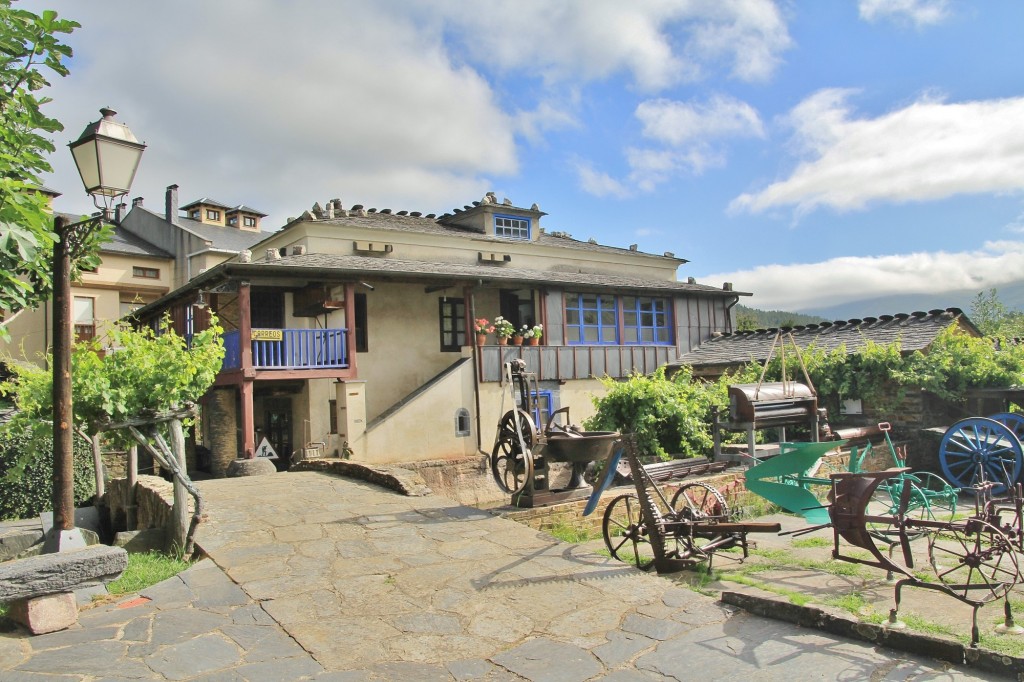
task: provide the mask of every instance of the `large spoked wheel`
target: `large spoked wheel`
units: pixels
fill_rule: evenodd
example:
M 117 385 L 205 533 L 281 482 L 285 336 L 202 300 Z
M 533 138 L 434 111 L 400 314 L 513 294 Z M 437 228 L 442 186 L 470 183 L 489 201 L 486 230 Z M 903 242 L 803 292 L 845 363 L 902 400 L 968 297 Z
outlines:
M 929 544 L 929 559 L 937 576 L 947 589 L 960 598 L 980 603 L 987 603 L 1005 597 L 1012 587 L 1021 580 L 1017 555 L 1008 537 L 998 528 L 980 520 L 970 520 L 963 524 L 932 534 Z
M 534 467 L 532 449 L 537 439 L 537 432 L 532 419 L 528 413 L 520 409 L 515 412 L 509 411 L 499 421 L 495 444 L 491 456 L 491 470 L 495 481 L 500 488 L 507 493 L 514 495 L 522 492 L 533 477 Z M 518 412 L 518 431 L 516 423 Z
M 1008 427 L 1016 435 L 1018 439 L 1024 442 L 1024 415 L 1017 413 L 1007 412 L 991 415 L 989 418 L 998 422 Z
M 708 559 L 710 551 L 732 547 L 737 539 L 733 534 L 719 531 L 708 525 L 721 521 L 727 521 L 730 517 L 730 511 L 724 496 L 711 485 L 700 482 L 692 482 L 680 487 L 672 498 L 671 503 L 675 519 L 678 523 L 673 525 L 673 539 L 676 545 L 674 551 L 678 558 L 686 560 L 701 561 Z M 705 528 L 698 530 L 692 524 L 703 524 Z M 667 547 L 665 551 L 673 551 Z
M 602 526 L 604 541 L 612 557 L 621 561 L 631 563 L 641 570 L 648 570 L 653 564 L 655 557 L 653 548 L 648 537 L 648 533 L 643 517 L 639 499 L 635 494 L 629 493 L 614 498 L 605 510 Z
M 866 527 L 870 536 L 892 549 L 901 542 L 901 537 L 906 537 L 910 541 L 925 537 L 929 529 L 914 525 L 914 521 L 934 521 L 947 522 L 952 520 L 956 507 L 956 492 L 938 476 L 925 472 L 898 476 L 884 480 L 875 490 L 865 511 L 868 517 L 891 517 L 892 521 L 866 521 Z M 901 502 L 904 495 L 903 489 L 906 482 L 911 488 L 906 494 L 906 508 L 901 510 Z M 898 518 L 903 520 L 903 532 L 901 536 Z
M 1007 491 L 1019 478 L 1024 460 L 1021 443 L 1009 427 L 995 420 L 986 418 L 968 418 L 955 423 L 945 434 L 940 444 L 939 459 L 944 475 L 951 484 L 964 490 L 986 482 L 993 482 L 992 493 L 998 495 Z

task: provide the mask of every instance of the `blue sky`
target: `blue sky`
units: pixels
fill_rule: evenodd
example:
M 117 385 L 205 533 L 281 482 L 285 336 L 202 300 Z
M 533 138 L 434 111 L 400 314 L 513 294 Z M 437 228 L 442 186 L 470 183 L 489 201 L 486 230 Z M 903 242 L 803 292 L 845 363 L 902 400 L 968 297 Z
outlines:
M 981 290 L 1024 279 L 1024 133 L 1024 3 L 1013 0 L 836 0 L 822 1 L 714 0 L 501 0 L 468 4 L 457 0 L 299 1 L 241 0 L 163 2 L 108 0 L 102 4 L 25 1 L 26 8 L 51 7 L 83 24 L 68 40 L 75 50 L 71 76 L 53 82 L 49 112 L 66 124 L 47 184 L 64 192 L 59 209 L 86 211 L 89 206 L 64 146 L 107 104 L 149 145 L 132 192 L 160 211 L 166 185 L 179 184 L 183 202 L 203 196 L 255 206 L 270 214 L 266 225 L 275 228 L 318 201 L 442 213 L 493 191 L 521 206 L 540 205 L 548 228 L 598 242 L 687 258 L 678 276 L 752 292 L 754 307 L 803 310 L 894 293 Z

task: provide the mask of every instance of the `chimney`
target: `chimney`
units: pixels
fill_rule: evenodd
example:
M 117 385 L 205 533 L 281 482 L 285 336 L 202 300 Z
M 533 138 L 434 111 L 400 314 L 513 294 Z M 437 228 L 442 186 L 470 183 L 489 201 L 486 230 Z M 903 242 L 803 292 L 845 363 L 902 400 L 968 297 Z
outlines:
M 281 258 L 281 254 L 279 250 L 275 248 L 266 248 L 266 260 L 278 260 Z
M 140 196 L 132 199 L 132 208 L 139 207 L 143 207 L 144 198 Z
M 178 191 L 178 185 L 174 184 L 167 187 L 165 198 L 166 221 L 176 225 L 179 212 Z
M 306 249 L 305 245 L 293 245 L 292 250 L 292 255 L 305 255 Z
M 243 249 L 239 255 L 239 260 L 243 263 L 247 263 L 251 262 L 252 253 L 251 250 Z
M 127 205 L 123 201 L 116 206 L 115 220 L 114 218 L 116 224 L 120 225 L 126 216 L 128 211 Z
M 733 283 L 729 282 L 725 282 L 723 285 L 723 290 L 726 291 L 732 291 L 733 289 Z

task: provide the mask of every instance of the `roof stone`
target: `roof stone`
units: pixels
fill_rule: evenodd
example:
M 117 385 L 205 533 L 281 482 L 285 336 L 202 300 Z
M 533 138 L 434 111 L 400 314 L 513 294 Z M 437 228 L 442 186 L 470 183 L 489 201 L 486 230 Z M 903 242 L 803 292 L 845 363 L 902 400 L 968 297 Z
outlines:
M 796 343 L 802 349 L 814 344 L 816 348 L 831 351 L 844 345 L 851 354 L 864 347 L 870 341 L 883 346 L 899 340 L 904 352 L 926 349 L 941 331 L 957 322 L 965 324 L 971 331 L 978 331 L 959 307 L 862 318 L 780 328 L 784 332 L 791 332 Z M 753 361 L 764 362 L 767 358 L 780 327 L 722 334 L 710 339 L 691 351 L 679 357 L 677 363 L 695 366 L 732 365 Z

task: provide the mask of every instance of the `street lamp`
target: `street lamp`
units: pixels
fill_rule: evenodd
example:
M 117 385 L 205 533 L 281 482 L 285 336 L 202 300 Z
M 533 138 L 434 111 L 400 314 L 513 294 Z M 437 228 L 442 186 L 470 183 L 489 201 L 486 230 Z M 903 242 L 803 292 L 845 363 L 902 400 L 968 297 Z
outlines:
M 84 539 L 74 528 L 74 508 L 73 423 L 71 377 L 71 346 L 73 342 L 70 283 L 72 258 L 78 259 L 89 235 L 111 217 L 111 208 L 116 199 L 128 193 L 145 147 L 124 124 L 114 120 L 115 110 L 103 107 L 101 120 L 88 125 L 78 139 L 69 145 L 87 194 L 92 195 L 94 204 L 100 211 L 84 221 L 69 224 L 61 215 L 54 219 L 54 231 L 57 236 L 53 252 L 53 448 L 54 461 L 53 502 L 53 526 L 44 543 L 44 551 L 53 552 L 84 545 Z

